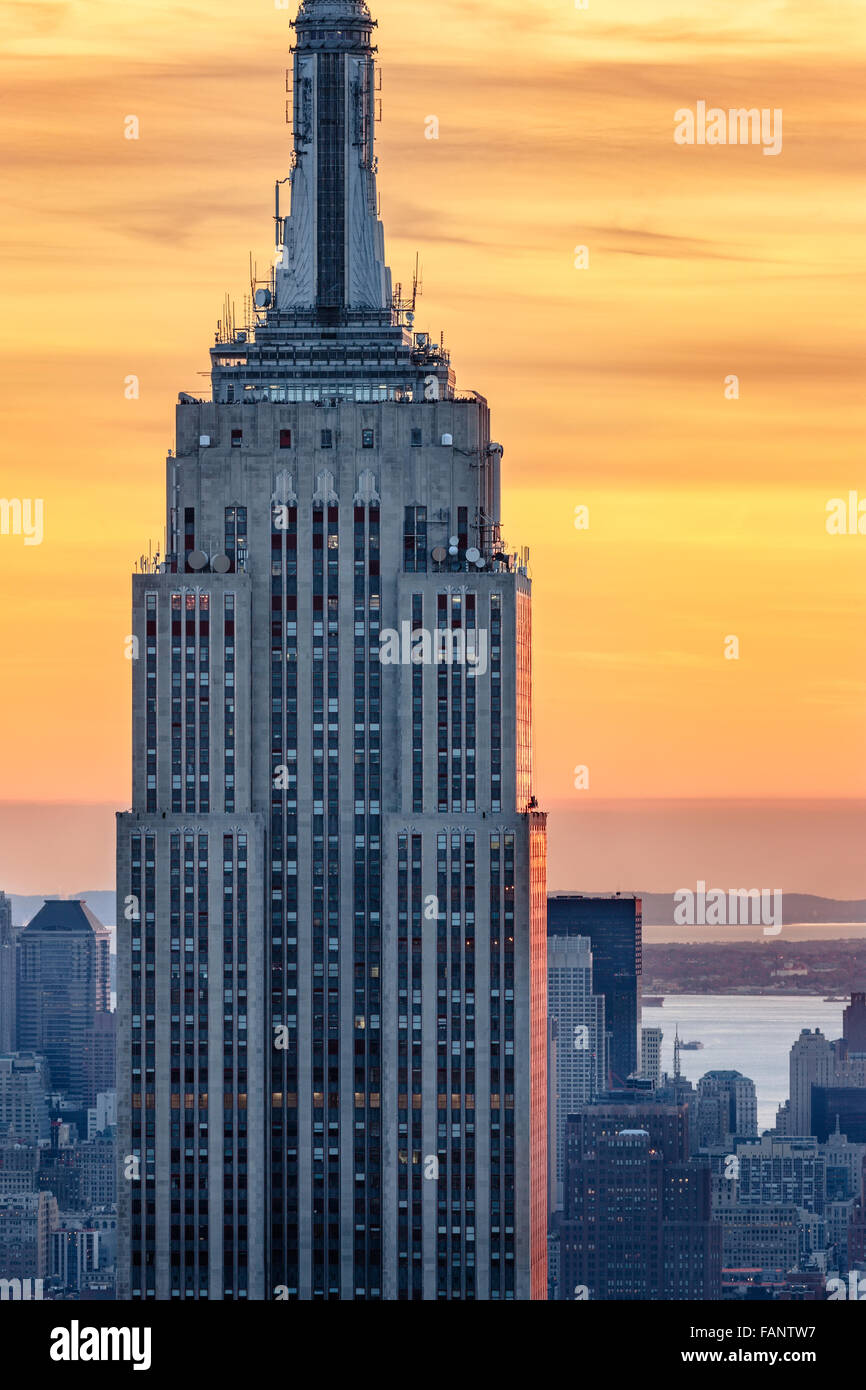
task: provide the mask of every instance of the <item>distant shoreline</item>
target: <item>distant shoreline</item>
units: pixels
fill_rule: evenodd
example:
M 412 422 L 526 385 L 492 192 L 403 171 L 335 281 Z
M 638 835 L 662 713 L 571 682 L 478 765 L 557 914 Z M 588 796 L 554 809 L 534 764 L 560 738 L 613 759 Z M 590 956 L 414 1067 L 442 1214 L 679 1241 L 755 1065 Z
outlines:
M 693 928 L 680 929 L 689 933 L 690 940 L 655 940 L 646 935 L 643 944 L 643 993 L 649 997 L 681 994 L 794 997 L 847 1002 L 852 992 L 866 992 L 866 927 L 848 928 L 844 934 L 816 933 L 813 923 L 804 925 L 799 936 L 792 925 L 776 937 L 755 936 L 760 928 L 751 928 L 748 935 L 736 935 L 737 928 L 729 929 L 727 939 L 693 940 Z

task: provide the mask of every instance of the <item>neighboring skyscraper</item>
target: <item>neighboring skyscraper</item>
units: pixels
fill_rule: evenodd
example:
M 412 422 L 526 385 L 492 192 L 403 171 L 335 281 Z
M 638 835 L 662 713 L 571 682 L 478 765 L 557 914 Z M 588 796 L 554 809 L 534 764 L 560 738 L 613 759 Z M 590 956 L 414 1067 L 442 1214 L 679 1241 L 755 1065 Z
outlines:
M 0 892 L 0 1054 L 15 1052 L 17 1045 L 16 1010 L 17 942 L 13 931 L 11 899 L 4 893 Z
M 73 1103 L 87 1104 L 95 1097 L 91 1073 L 91 1044 L 97 1012 L 106 1007 L 107 942 L 109 934 L 83 902 L 77 900 L 47 901 L 20 935 L 18 965 L 18 1049 L 43 1056 L 49 1070 L 51 1088 Z
M 546 1284 L 546 1100 L 545 821 L 531 793 L 530 587 L 525 558 L 508 551 L 499 531 L 499 459 L 484 397 L 457 393 L 447 352 L 414 327 L 414 302 L 392 293 L 377 215 L 373 23 L 363 0 L 305 0 L 296 22 L 291 216 L 277 216 L 278 258 L 272 278 L 255 292 L 254 324 L 222 323 L 212 353 L 212 403 L 180 397 L 176 455 L 168 460 L 167 557 L 134 580 L 134 810 L 118 821 L 119 1162 L 139 1161 L 139 1180 L 121 1183 L 120 1297 L 238 1299 L 544 1299 Z
M 611 1086 L 623 1086 L 630 1075 L 639 1069 L 639 1035 L 641 1024 L 642 946 L 642 915 L 640 899 L 627 896 L 597 897 L 569 894 L 551 894 L 548 899 L 548 936 L 585 936 L 590 939 L 593 961 L 593 989 L 604 996 L 606 1028 L 609 1036 L 608 1061 Z
M 559 937 L 548 938 L 548 1016 L 556 1024 L 555 1063 L 548 1076 L 549 1100 L 552 1109 L 551 1126 L 554 1137 L 555 1183 L 551 1190 L 557 1206 L 561 1206 L 564 1171 L 564 1147 L 565 1125 L 568 1115 L 593 1102 L 606 1086 L 604 997 L 593 992 L 592 956 L 588 937 Z

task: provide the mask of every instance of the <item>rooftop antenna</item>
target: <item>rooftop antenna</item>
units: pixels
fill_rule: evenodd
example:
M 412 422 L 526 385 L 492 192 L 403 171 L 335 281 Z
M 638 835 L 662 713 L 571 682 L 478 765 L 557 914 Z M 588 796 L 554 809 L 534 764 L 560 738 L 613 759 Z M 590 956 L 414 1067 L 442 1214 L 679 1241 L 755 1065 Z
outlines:
M 413 280 L 412 307 L 414 313 L 417 300 L 423 293 L 423 281 L 420 263 L 420 253 L 416 252 L 416 259 Z
M 283 224 L 284 220 L 281 215 L 280 208 L 280 195 L 279 191 L 281 185 L 291 181 L 291 176 L 287 176 L 284 179 L 275 181 L 275 211 L 274 215 L 275 227 L 275 248 L 281 248 L 284 243 L 284 231 Z

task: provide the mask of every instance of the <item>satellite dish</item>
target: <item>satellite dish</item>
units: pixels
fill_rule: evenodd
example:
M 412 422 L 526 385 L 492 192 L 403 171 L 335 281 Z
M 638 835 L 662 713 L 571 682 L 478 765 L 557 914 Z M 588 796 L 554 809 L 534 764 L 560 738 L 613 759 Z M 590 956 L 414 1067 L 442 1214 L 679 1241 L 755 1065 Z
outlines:
M 466 552 L 466 559 L 472 563 L 477 562 L 480 558 L 480 551 L 475 547 L 469 547 Z
M 440 563 L 444 562 L 447 556 L 447 553 L 445 548 L 441 546 L 437 546 L 432 551 L 432 558 L 436 563 Z
M 205 568 L 208 563 L 208 557 L 206 553 L 200 550 L 194 550 L 188 554 L 187 562 L 190 568 L 195 571 L 199 571 Z
M 477 568 L 482 569 L 486 567 L 486 561 L 484 557 L 479 557 L 475 562 Z
M 457 556 L 459 553 L 458 546 L 454 545 L 449 547 L 448 553 L 452 556 Z
M 452 547 L 457 547 L 459 544 L 459 538 L 456 534 L 449 537 L 448 545 Z
M 211 567 L 214 573 L 224 574 L 229 572 L 231 568 L 231 563 L 228 556 L 224 554 L 218 554 L 213 560 Z
M 271 304 L 272 300 L 271 292 L 265 288 L 261 288 L 256 291 L 254 298 L 256 307 L 260 309 L 268 308 Z

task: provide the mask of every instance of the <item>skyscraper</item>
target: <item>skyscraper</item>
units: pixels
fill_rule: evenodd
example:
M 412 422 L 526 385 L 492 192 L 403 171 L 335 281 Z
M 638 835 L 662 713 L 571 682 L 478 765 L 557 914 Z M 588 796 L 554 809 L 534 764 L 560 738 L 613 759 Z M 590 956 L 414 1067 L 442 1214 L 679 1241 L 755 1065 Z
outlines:
M 179 398 L 176 454 L 168 459 L 167 556 L 134 580 L 133 811 L 118 818 L 119 1153 L 122 1170 L 118 1291 L 133 1298 L 298 1299 L 544 1299 L 546 1284 L 546 1098 L 545 821 L 531 792 L 530 588 L 525 559 L 504 544 L 498 511 L 501 446 L 491 441 L 487 401 L 457 390 L 447 351 L 414 327 L 414 302 L 392 290 L 376 193 L 374 23 L 363 0 L 304 0 L 295 23 L 291 215 L 276 210 L 277 248 L 272 275 L 256 289 L 251 321 L 238 327 L 225 316 L 212 349 L 212 401 Z
M 594 989 L 605 999 L 605 1021 L 609 1036 L 608 1061 L 611 1086 L 624 1086 L 630 1075 L 638 1070 L 641 1017 L 642 982 L 642 904 L 639 898 L 622 895 L 610 897 L 555 893 L 548 898 L 548 936 L 587 936 L 591 942 Z
M 45 1057 L 52 1087 L 70 1101 L 85 1105 L 95 1099 L 91 1061 L 96 1015 L 108 1007 L 109 933 L 81 900 L 58 901 L 48 900 L 20 935 L 18 953 L 18 1049 Z
M 605 1088 L 607 1080 L 604 997 L 593 992 L 593 960 L 588 937 L 551 936 L 548 940 L 548 1015 L 556 1027 L 555 1063 L 549 1074 L 551 1117 L 551 1135 L 555 1137 L 555 1165 L 550 1193 L 557 1206 L 561 1205 L 564 1174 L 565 1124 L 569 1115 L 594 1101 Z

